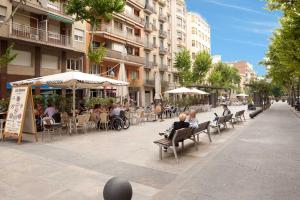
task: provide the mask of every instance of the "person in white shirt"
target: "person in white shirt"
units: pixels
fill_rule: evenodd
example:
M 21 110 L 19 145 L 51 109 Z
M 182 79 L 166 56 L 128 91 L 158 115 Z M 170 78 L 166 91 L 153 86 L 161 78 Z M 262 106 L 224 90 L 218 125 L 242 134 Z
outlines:
M 190 127 L 194 128 L 198 128 L 199 121 L 198 120 L 196 117 L 196 112 L 195 110 L 191 110 L 189 114 L 189 116 L 187 120 L 185 121 L 188 122 L 189 122 L 190 126 Z

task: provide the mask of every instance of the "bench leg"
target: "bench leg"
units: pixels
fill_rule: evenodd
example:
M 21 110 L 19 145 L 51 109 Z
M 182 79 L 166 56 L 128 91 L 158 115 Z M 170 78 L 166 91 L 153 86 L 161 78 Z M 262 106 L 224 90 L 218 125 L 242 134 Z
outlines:
M 197 143 L 195 135 L 193 135 L 192 139 L 194 143 L 195 149 L 198 150 L 198 143 Z
M 234 125 L 232 120 L 230 120 L 230 122 L 232 126 L 233 129 L 234 127 Z
M 207 129 L 207 134 L 210 142 L 212 142 L 210 132 L 210 128 Z M 199 138 L 198 137 L 198 139 L 199 139 Z
M 159 146 L 159 159 L 162 160 L 162 148 L 163 148 L 160 144 Z
M 175 145 L 172 146 L 172 147 L 175 158 L 177 163 L 179 163 L 178 157 L 177 154 Z
M 217 127 L 217 128 L 219 135 L 221 135 L 220 126 L 219 124 Z
M 199 134 L 197 134 L 197 142 L 199 142 Z

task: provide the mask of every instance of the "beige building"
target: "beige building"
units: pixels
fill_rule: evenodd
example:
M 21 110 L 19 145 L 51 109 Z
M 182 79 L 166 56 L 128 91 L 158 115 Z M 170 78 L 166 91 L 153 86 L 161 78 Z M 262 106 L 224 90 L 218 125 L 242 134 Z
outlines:
M 85 49 L 85 25 L 79 22 L 74 22 L 73 18 L 65 14 L 63 8 L 64 4 L 59 1 L 54 3 L 47 0 L 41 1 L 27 0 L 27 3 L 21 5 L 15 14 L 12 19 L 7 20 L 18 1 L 12 0 L 1 0 L 0 5 L 0 54 L 3 55 L 7 47 L 14 43 L 13 53 L 17 53 L 17 57 L 6 67 L 1 67 L 1 91 L 0 93 L 2 97 L 7 97 L 7 82 L 8 82 L 45 75 L 52 74 L 69 70 L 75 70 L 86 71 L 85 67 L 85 59 L 84 55 Z
M 192 12 L 188 12 L 187 15 L 187 36 L 188 34 L 187 41 L 187 47 L 191 54 L 191 58 L 194 60 L 197 53 L 201 51 L 205 51 L 209 53 L 211 52 L 211 44 L 210 40 L 211 36 L 210 31 L 210 27 L 209 25 L 203 17 L 197 13 Z
M 253 65 L 246 61 L 235 61 L 233 62 L 227 62 L 230 66 L 235 67 L 239 72 L 241 78 L 240 87 L 242 92 L 245 92 L 245 88 L 246 84 L 249 84 L 251 80 L 255 80 L 257 77 L 255 70 L 253 69 Z

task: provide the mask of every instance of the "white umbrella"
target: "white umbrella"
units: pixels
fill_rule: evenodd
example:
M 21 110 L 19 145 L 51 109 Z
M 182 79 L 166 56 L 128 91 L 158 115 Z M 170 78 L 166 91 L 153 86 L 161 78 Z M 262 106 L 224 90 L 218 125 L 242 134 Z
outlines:
M 160 74 L 161 73 L 157 72 L 155 74 L 155 99 L 161 99 L 161 85 Z
M 165 93 L 172 94 L 193 94 L 193 91 L 190 89 L 185 87 L 182 87 L 178 88 L 171 90 L 165 92 Z
M 249 95 L 242 93 L 235 95 L 238 97 L 248 97 Z
M 116 80 L 91 74 L 89 74 L 77 71 L 70 71 L 68 72 L 67 72 L 56 74 L 40 77 L 29 79 L 14 82 L 10 82 L 12 86 L 38 86 L 45 85 L 61 87 L 70 88 L 73 90 L 73 116 L 75 119 L 75 93 L 76 89 L 81 88 L 94 88 L 105 85 L 112 85 L 121 86 L 128 85 L 128 83 L 126 82 Z
M 192 88 L 191 91 L 195 94 L 204 95 L 208 95 L 210 94 L 206 92 L 195 88 Z
M 128 87 L 127 85 L 125 86 L 118 86 L 117 88 L 116 95 L 120 97 L 121 99 L 121 105 L 123 102 L 123 97 L 127 97 L 129 93 L 128 91 Z M 121 62 L 118 76 L 118 80 L 121 81 L 127 82 L 126 70 L 125 67 L 124 63 L 122 63 Z

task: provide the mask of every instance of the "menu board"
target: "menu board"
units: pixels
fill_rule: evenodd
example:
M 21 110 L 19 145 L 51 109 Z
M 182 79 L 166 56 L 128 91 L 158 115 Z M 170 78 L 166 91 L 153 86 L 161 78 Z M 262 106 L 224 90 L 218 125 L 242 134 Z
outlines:
M 19 138 L 19 143 L 21 142 L 22 138 L 22 134 L 23 132 L 36 134 L 36 128 L 34 119 L 33 106 L 33 101 L 30 87 L 13 87 L 12 90 L 6 121 L 5 126 L 3 138 L 7 135 L 12 135 L 16 134 Z

